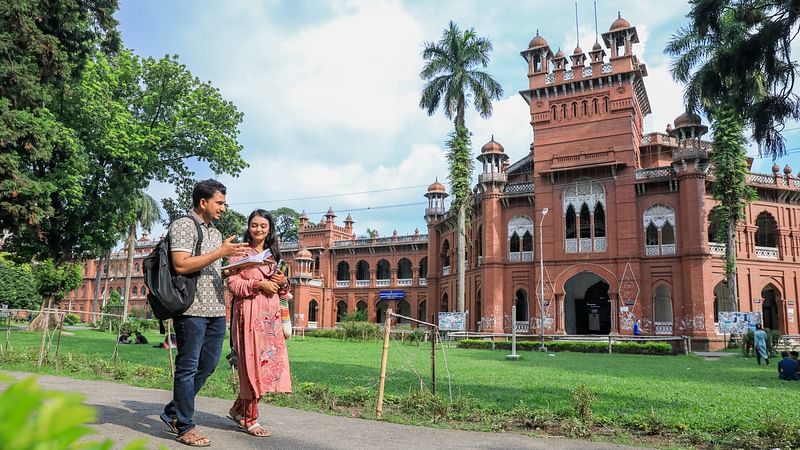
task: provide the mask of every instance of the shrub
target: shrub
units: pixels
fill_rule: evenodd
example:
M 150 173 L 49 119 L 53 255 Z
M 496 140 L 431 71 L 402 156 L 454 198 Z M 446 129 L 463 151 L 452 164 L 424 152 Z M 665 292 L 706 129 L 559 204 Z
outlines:
M 368 321 L 367 310 L 358 310 L 347 313 L 342 317 L 341 322 L 364 322 Z
M 672 345 L 661 342 L 648 342 L 644 343 L 632 342 L 617 342 L 612 344 L 612 353 L 640 354 L 663 355 L 672 354 Z M 548 350 L 553 352 L 564 351 L 591 353 L 606 353 L 609 345 L 605 342 L 584 342 L 562 341 L 554 341 L 547 343 Z M 507 350 L 511 348 L 511 341 L 500 341 L 474 340 L 466 339 L 458 342 L 459 348 L 466 348 L 489 349 L 493 348 Z M 517 349 L 533 351 L 537 350 L 540 346 L 540 342 L 530 341 L 517 342 Z
M 80 318 L 77 314 L 71 313 L 64 315 L 63 322 L 63 324 L 69 326 L 74 325 L 80 322 Z
M 339 329 L 314 329 L 306 332 L 304 335 L 314 337 L 325 338 L 344 339 L 344 334 L 343 330 Z
M 583 423 L 590 426 L 592 423 L 592 407 L 596 399 L 595 394 L 590 390 L 586 388 L 585 384 L 580 384 L 572 393 L 572 397 L 577 418 Z
M 343 332 L 345 340 L 346 339 L 361 341 L 372 340 L 379 339 L 382 335 L 381 327 L 377 324 L 369 322 L 363 322 L 349 321 L 341 323 L 341 329 Z

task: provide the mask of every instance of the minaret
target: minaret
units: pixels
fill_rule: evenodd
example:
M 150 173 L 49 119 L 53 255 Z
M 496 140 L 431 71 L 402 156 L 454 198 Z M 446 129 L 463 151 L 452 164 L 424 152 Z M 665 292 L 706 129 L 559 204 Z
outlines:
M 482 164 L 482 172 L 479 177 L 480 188 L 482 192 L 489 192 L 495 190 L 502 191 L 507 181 L 507 177 L 504 170 L 504 164 L 508 159 L 508 155 L 504 153 L 504 147 L 494 140 L 493 135 L 491 140 L 484 145 L 481 150 L 481 154 L 476 157 Z
M 353 230 L 353 224 L 354 222 L 351 216 L 352 215 L 348 213 L 348 214 L 344 221 L 345 227 L 345 232 L 352 234 Z
M 302 211 L 299 217 L 299 227 L 301 230 L 307 226 L 308 224 L 308 217 L 304 209 Z
M 446 210 L 444 202 L 446 197 L 448 197 L 445 186 L 438 182 L 438 177 L 435 182 L 430 185 L 425 195 L 429 199 L 429 204 L 426 210 L 425 220 L 430 225 L 439 220 L 444 216 Z
M 325 223 L 328 224 L 332 224 L 334 223 L 334 219 L 336 216 L 334 212 L 330 206 L 329 209 L 325 215 L 324 214 Z

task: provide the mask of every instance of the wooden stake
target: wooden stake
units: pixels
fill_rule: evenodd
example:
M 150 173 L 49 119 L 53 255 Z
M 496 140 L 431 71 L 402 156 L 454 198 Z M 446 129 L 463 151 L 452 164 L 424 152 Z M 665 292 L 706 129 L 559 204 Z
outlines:
M 387 309 L 384 331 L 384 339 L 382 355 L 380 368 L 379 387 L 377 401 L 376 414 L 379 419 L 381 417 L 384 396 L 385 378 L 389 343 L 391 327 L 391 320 L 392 308 Z
M 432 343 L 431 352 L 431 391 L 433 395 L 436 395 L 436 380 L 435 369 L 436 365 L 435 362 L 435 358 L 436 340 L 438 336 L 437 328 L 432 328 L 431 333 L 431 345 Z M 435 315 L 432 315 L 431 319 L 431 323 L 434 323 Z
M 40 345 L 38 362 L 37 367 L 41 368 L 44 358 L 44 354 L 46 341 L 48 333 L 49 325 L 49 316 L 48 308 L 42 308 L 42 314 L 45 314 L 44 322 L 45 320 L 44 328 Z

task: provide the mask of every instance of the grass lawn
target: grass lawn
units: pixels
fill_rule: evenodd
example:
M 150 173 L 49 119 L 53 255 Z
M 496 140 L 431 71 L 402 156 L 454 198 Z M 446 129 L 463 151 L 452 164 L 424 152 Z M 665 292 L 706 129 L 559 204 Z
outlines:
M 756 365 L 755 360 L 737 355 L 711 361 L 693 356 L 660 356 L 559 353 L 552 355 L 526 351 L 518 362 L 505 360 L 506 350 L 437 349 L 437 394 L 446 397 L 451 386 L 454 398 L 463 400 L 488 415 L 521 409 L 563 418 L 575 417 L 574 391 L 581 383 L 596 396 L 591 408 L 597 423 L 628 431 L 668 432 L 674 435 L 688 433 L 723 442 L 726 435 L 750 432 L 764 436 L 766 418 L 773 417 L 779 421 L 766 427 L 800 430 L 800 383 L 782 382 L 777 379 L 776 360 L 768 367 Z M 354 342 L 308 337 L 302 340 L 295 337 L 288 344 L 295 391 L 302 391 L 311 385 L 328 387 L 339 392 L 354 390 L 377 392 L 382 342 Z M 385 390 L 393 402 L 419 390 L 420 380 L 430 388 L 430 347 L 392 341 Z M 155 372 L 139 378 L 122 375 L 116 378 L 142 386 L 171 389 L 167 350 L 152 348 L 163 336 L 147 333 L 151 345 L 120 345 L 120 361 L 154 367 Z M 72 336 L 62 335 L 60 353 L 83 354 L 110 361 L 116 335 L 90 330 L 78 330 Z M 230 374 L 224 359 L 204 390 L 205 395 L 234 398 Z M 14 354 L 36 353 L 41 334 L 15 331 L 11 336 Z M 0 368 L 11 370 L 34 370 L 29 359 L 13 359 L 7 351 Z M 96 370 L 60 369 L 50 366 L 41 372 L 81 377 L 99 377 Z M 434 424 L 435 420 L 400 415 L 391 420 Z M 369 402 L 359 414 L 368 417 L 373 414 L 374 402 Z M 472 428 L 493 429 L 492 423 L 472 424 Z M 2 333 L 0 343 L 6 342 Z

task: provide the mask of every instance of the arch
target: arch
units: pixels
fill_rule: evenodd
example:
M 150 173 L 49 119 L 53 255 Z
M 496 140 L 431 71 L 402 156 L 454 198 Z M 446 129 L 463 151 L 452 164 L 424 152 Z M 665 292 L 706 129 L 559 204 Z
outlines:
M 567 279 L 563 286 L 564 292 L 564 309 L 565 329 L 568 334 L 609 334 L 611 330 L 611 306 L 610 285 L 605 279 L 593 272 L 585 271 L 575 274 Z
M 318 303 L 316 299 L 312 299 L 309 303 L 309 305 L 308 310 L 309 308 L 308 317 L 308 322 L 317 322 L 318 308 L 319 307 Z
M 347 313 L 347 302 L 344 300 L 338 300 L 336 304 L 337 311 L 336 312 L 336 322 L 341 322 L 346 315 Z
M 137 274 L 140 271 L 140 267 L 138 261 L 135 265 L 135 269 L 134 269 Z
M 378 261 L 377 266 L 376 279 L 381 280 L 387 280 L 391 278 L 391 274 L 390 263 L 386 259 L 382 259 Z
M 369 267 L 369 263 L 364 260 L 360 260 L 357 264 L 356 269 L 357 273 L 356 274 L 356 279 L 362 281 L 369 280 L 370 278 Z
M 777 248 L 777 224 L 774 218 L 770 213 L 763 211 L 758 215 L 756 220 L 755 245 L 761 247 Z
M 664 204 L 656 203 L 645 209 L 643 213 L 643 224 L 645 231 L 645 253 L 647 256 L 668 255 L 675 255 L 676 223 L 675 211 L 672 207 Z
M 425 321 L 427 320 L 427 305 L 425 300 L 421 300 L 418 305 L 417 316 L 418 320 Z
M 707 230 L 708 242 L 720 243 L 720 241 L 724 242 L 725 240 L 723 235 L 719 233 L 719 228 L 718 223 L 709 216 L 708 226 Z
M 398 276 L 397 274 L 398 279 L 411 279 L 413 275 L 412 274 L 412 264 L 410 260 L 406 258 L 401 258 L 398 262 Z
M 345 261 L 340 261 L 337 266 L 337 270 L 336 279 L 338 281 L 350 281 L 350 271 L 349 264 Z
M 596 115 L 599 114 L 599 104 L 597 99 L 596 98 L 592 100 L 593 109 L 593 113 Z
M 576 220 L 576 216 L 575 209 L 573 205 L 569 205 L 567 209 L 565 221 L 566 225 L 565 239 L 574 239 L 577 237 Z
M 520 240 L 518 235 L 516 231 L 514 231 L 509 240 L 509 253 L 518 253 L 520 250 Z
M 650 223 L 647 227 L 645 231 L 646 243 L 647 246 L 658 246 L 658 230 L 654 224 Z
M 527 323 L 529 319 L 528 298 L 527 292 L 523 289 L 517 289 L 515 296 L 516 313 L 515 322 L 523 322 Z
M 761 290 L 762 303 L 762 324 L 765 329 L 776 330 L 780 330 L 780 310 L 779 306 L 780 300 L 780 290 L 771 283 L 770 283 Z
M 583 100 L 582 103 L 582 115 L 585 116 L 583 117 L 588 116 L 588 102 L 585 100 Z
M 449 300 L 448 295 L 445 291 L 442 296 L 441 298 L 439 312 L 444 312 L 449 311 Z
M 731 297 L 727 286 L 727 282 L 724 280 L 716 284 L 713 290 L 714 304 L 714 321 L 719 322 L 719 312 L 734 312 L 739 310 Z
M 580 219 L 579 235 L 581 239 L 587 238 L 591 238 L 591 224 L 589 208 L 584 202 L 580 209 Z
M 568 117 L 567 114 L 567 107 L 566 103 L 565 103 L 561 105 L 562 113 L 562 119 L 566 119 Z
M 404 299 L 397 303 L 397 313 L 403 316 L 407 317 L 411 317 L 411 307 L 408 301 Z M 407 322 L 407 320 L 398 317 L 397 322 L 398 324 Z
M 508 235 L 510 240 L 513 233 L 516 233 L 518 237 L 523 235 L 527 231 L 533 234 L 533 222 L 531 218 L 527 216 L 522 215 L 518 215 L 509 220 L 508 225 Z
M 605 213 L 603 204 L 598 202 L 595 206 L 594 213 L 594 237 L 606 237 L 606 232 Z
M 477 243 L 478 252 L 478 256 L 481 257 L 483 256 L 483 231 L 482 226 L 481 224 L 478 228 Z
M 133 286 L 132 289 L 131 294 L 131 298 L 136 298 L 138 295 L 138 290 L 137 286 Z M 85 288 L 84 289 L 85 291 Z
M 552 107 L 551 105 L 551 119 L 552 121 L 556 121 L 557 119 L 557 108 L 554 104 Z
M 675 244 L 675 234 L 673 226 L 667 221 L 661 231 L 661 243 L 665 245 L 671 244 Z
M 590 272 L 597 276 L 609 285 L 609 293 L 614 294 L 618 293 L 619 289 L 619 281 L 615 273 L 602 265 L 594 263 L 582 263 L 575 264 L 561 271 L 553 280 L 554 294 L 565 296 L 566 292 L 564 287 L 569 279 L 583 272 Z
M 672 325 L 673 321 L 673 310 L 672 305 L 671 290 L 669 286 L 662 284 L 656 287 L 654 291 L 654 322 Z
M 367 302 L 363 299 L 360 299 L 357 301 L 356 308 L 359 311 L 366 311 L 368 310 L 368 306 Z
M 532 252 L 533 250 L 533 242 L 532 233 L 526 230 L 522 238 L 522 251 L 525 252 Z
M 446 267 L 451 265 L 450 262 L 450 247 L 449 240 L 445 239 L 442 245 L 442 249 L 443 265 Z
M 572 102 L 571 106 L 572 108 L 572 117 L 575 118 L 578 116 L 577 104 L 576 102 Z
M 418 273 L 419 278 L 425 279 L 427 278 L 428 268 L 428 261 L 427 257 L 423 257 L 420 261 L 419 268 L 419 275 Z
M 606 113 L 609 111 L 609 98 L 607 97 L 603 97 L 603 108 Z
M 376 319 L 377 323 L 384 323 L 386 319 L 386 315 L 387 311 L 390 306 L 389 301 L 385 300 L 380 300 L 375 307 L 376 315 Z

